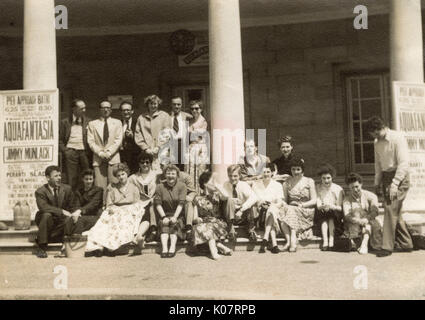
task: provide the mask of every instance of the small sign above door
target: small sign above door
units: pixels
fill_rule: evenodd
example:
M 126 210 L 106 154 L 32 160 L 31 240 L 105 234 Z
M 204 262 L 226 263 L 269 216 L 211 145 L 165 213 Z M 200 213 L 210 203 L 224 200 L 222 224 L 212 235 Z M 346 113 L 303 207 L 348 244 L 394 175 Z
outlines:
M 196 45 L 195 45 L 192 51 L 185 55 L 179 55 L 178 58 L 178 63 L 179 67 L 202 66 L 208 66 L 209 62 L 209 48 L 208 44 L 198 44 Z

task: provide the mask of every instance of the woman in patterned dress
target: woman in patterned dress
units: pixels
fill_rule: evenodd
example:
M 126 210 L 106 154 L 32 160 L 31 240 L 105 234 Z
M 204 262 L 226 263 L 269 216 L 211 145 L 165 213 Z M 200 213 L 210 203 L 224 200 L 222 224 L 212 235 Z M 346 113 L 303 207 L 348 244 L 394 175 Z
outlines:
M 189 120 L 189 130 L 190 144 L 186 155 L 185 168 L 185 172 L 187 172 L 195 183 L 195 188 L 197 193 L 200 193 L 199 178 L 204 171 L 206 170 L 209 163 L 209 155 L 207 147 L 207 122 L 202 115 L 202 101 L 195 100 L 190 102 L 190 107 L 193 118 Z
M 291 161 L 291 172 L 292 176 L 285 181 L 283 185 L 284 196 L 284 200 L 288 205 L 283 206 L 279 212 L 278 220 L 280 221 L 280 225 L 286 239 L 289 239 L 290 243 L 289 252 L 296 252 L 297 243 L 297 239 L 308 239 L 312 237 L 312 228 L 315 209 L 317 198 L 314 180 L 304 176 L 304 160 L 298 156 L 294 156 Z
M 128 177 L 129 170 L 126 164 L 117 164 L 113 169 L 113 175 L 118 179 L 118 183 L 113 183 L 108 186 L 106 193 L 106 208 L 93 228 L 89 232 L 86 250 L 88 252 L 94 251 L 94 255 L 98 257 L 102 256 L 104 250 L 114 251 L 127 244 L 133 243 L 138 232 L 139 226 L 145 212 L 145 207 L 148 201 L 140 201 L 139 189 L 129 182 Z
M 218 260 L 220 257 L 218 253 L 226 255 L 232 255 L 232 250 L 226 247 L 222 242 L 227 236 L 227 223 L 218 217 L 220 217 L 220 198 L 222 191 L 215 181 L 210 171 L 206 171 L 199 177 L 199 184 L 205 195 L 199 196 L 195 199 L 196 203 L 197 216 L 198 216 L 196 223 L 193 228 L 193 244 L 196 246 L 204 243 L 208 243 L 211 255 L 214 260 Z

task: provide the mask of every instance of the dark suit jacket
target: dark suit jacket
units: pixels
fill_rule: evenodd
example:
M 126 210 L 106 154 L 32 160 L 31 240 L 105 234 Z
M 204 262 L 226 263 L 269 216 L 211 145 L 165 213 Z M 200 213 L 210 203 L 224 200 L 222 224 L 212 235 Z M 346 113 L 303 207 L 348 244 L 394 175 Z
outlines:
M 134 138 L 137 121 L 137 119 L 133 117 L 132 116 L 131 124 L 130 128 L 133 134 L 133 137 L 128 137 L 123 133 L 124 138 L 123 139 L 122 144 L 123 150 L 120 151 L 120 153 L 124 153 L 128 154 L 135 155 L 137 156 L 141 149 L 139 147 L 135 142 Z M 120 121 L 123 123 L 123 120 Z
M 61 218 L 65 217 L 62 212 L 62 208 L 70 212 L 74 211 L 75 207 L 75 200 L 74 195 L 70 186 L 65 184 L 60 184 L 58 192 L 58 206 L 55 205 L 54 195 L 47 183 L 37 189 L 35 192 L 36 203 L 40 213 L 51 213 L 54 217 Z
M 100 214 L 102 209 L 103 203 L 103 188 L 94 186 L 86 192 L 83 188 L 78 189 L 75 193 L 75 204 L 77 208 L 81 209 L 81 215 L 96 215 Z
M 61 123 L 59 127 L 59 149 L 63 154 L 66 150 L 66 146 L 68 142 L 70 135 L 73 117 L 71 113 L 70 117 L 61 120 Z M 83 116 L 83 124 L 82 122 L 83 130 L 83 141 L 85 150 L 89 158 L 90 158 L 92 152 L 87 142 L 87 128 L 88 124 L 91 119 L 90 119 L 85 116 Z

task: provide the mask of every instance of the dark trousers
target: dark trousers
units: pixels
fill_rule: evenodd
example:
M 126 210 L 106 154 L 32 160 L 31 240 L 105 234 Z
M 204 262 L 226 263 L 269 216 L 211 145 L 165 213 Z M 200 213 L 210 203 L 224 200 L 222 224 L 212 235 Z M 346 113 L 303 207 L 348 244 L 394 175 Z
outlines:
M 413 247 L 412 239 L 401 214 L 401 210 L 403 202 L 407 194 L 409 187 L 409 178 L 408 176 L 401 182 L 399 186 L 396 200 L 391 201 L 389 197 L 389 191 L 395 172 L 383 172 L 382 182 L 384 198 L 384 206 L 385 212 L 384 217 L 383 234 L 382 249 L 390 251 L 394 251 L 394 243 L 397 242 L 402 249 L 412 249 Z
M 177 139 L 177 145 L 178 145 L 176 158 L 176 162 L 178 163 L 174 164 L 182 171 L 184 171 L 184 156 L 182 159 L 183 154 L 182 149 L 183 151 L 182 144 L 182 139 Z
M 241 219 L 235 219 L 236 207 L 238 200 L 233 198 L 229 198 L 226 203 L 225 210 L 224 210 L 226 222 L 228 223 L 230 230 L 234 224 L 239 225 L 246 225 L 248 232 L 255 231 L 256 222 L 257 222 L 259 214 L 257 210 L 250 208 L 246 210 L 242 213 Z
M 100 216 L 92 216 L 89 215 L 85 216 L 80 216 L 75 224 L 72 218 L 71 218 L 66 221 L 64 229 L 64 235 L 68 236 L 74 234 L 81 234 L 86 231 L 91 229 L 96 223 L 99 217 Z
M 85 150 L 79 150 L 68 148 L 64 154 L 65 170 L 67 178 L 67 183 L 71 186 L 73 190 L 76 190 L 80 181 L 82 172 L 90 167 L 88 158 Z
M 37 212 L 35 218 L 35 222 L 38 227 L 37 240 L 38 245 L 46 245 L 50 242 L 63 242 L 64 229 L 68 219 L 71 218 L 56 217 L 49 213 L 43 213 Z

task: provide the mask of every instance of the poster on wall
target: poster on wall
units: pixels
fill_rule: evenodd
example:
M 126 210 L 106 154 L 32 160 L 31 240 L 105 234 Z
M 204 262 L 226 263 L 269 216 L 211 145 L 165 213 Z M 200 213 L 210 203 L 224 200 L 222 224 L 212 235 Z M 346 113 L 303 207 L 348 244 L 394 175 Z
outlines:
M 34 193 L 37 188 L 46 183 L 44 172 L 47 165 L 58 165 L 58 118 L 59 114 L 58 99 L 58 90 L 18 90 L 16 91 L 0 91 L 0 123 L 1 127 L 0 134 L 0 164 L 0 220 L 13 221 L 13 207 L 19 201 L 27 201 L 31 209 L 31 216 L 33 220 L 37 209 Z
M 425 212 L 425 202 L 424 198 L 425 192 L 425 84 L 417 83 L 393 82 L 393 102 L 395 103 L 396 111 L 395 121 L 397 130 L 403 131 L 407 140 L 410 154 L 410 159 L 409 163 L 411 186 L 406 199 L 403 204 L 403 211 L 414 212 Z
M 196 45 L 195 45 L 192 51 L 191 51 L 187 54 L 178 56 L 178 63 L 179 67 L 203 66 L 208 66 L 209 64 L 209 48 L 208 44 L 198 44 Z

